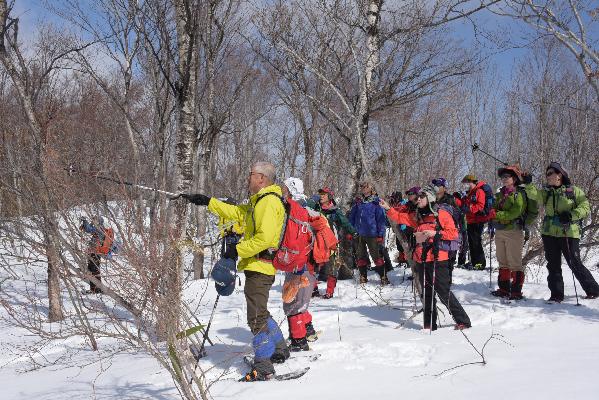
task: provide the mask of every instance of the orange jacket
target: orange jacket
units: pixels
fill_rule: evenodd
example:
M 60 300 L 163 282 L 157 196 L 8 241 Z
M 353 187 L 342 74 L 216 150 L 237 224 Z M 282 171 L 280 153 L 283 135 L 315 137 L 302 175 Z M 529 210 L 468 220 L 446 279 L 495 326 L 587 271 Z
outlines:
M 332 251 L 334 251 L 337 245 L 338 241 L 333 231 L 329 226 L 326 217 L 320 215 L 309 220 L 314 231 L 314 244 L 312 256 L 315 263 L 319 264 L 328 262 Z
M 416 212 L 412 211 L 405 205 L 395 207 L 391 208 L 387 211 L 387 215 L 389 219 L 396 223 L 400 225 L 404 225 L 409 226 L 416 229 L 417 223 L 416 216 Z
M 438 217 L 440 228 L 441 240 L 455 240 L 458 236 L 458 231 L 455 226 L 452 216 L 446 210 L 438 209 Z M 427 252 L 425 262 L 433 262 L 434 260 L 432 244 L 433 244 L 433 238 L 429 238 L 423 243 L 417 243 L 416 247 L 413 254 L 413 260 L 418 263 L 422 263 L 422 257 L 424 249 L 424 245 L 431 248 Z M 436 230 L 436 217 L 432 214 L 426 215 L 419 220 L 416 232 L 421 232 L 427 230 Z M 448 251 L 440 250 L 436 261 L 447 261 L 449 257 Z

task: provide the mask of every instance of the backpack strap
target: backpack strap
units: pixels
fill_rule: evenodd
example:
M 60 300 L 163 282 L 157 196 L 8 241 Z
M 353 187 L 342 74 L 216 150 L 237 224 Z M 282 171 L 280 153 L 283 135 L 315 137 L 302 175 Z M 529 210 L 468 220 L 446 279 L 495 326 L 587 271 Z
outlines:
M 256 223 L 254 213 L 254 211 L 259 201 L 269 195 L 276 196 L 281 202 L 283 206 L 285 212 L 285 216 L 277 248 L 279 247 L 283 239 L 287 223 L 290 213 L 289 209 L 289 205 L 284 199 L 284 198 L 276 193 L 271 192 L 267 192 L 259 196 L 256 200 L 252 209 L 251 215 L 254 228 L 254 235 L 256 232 Z M 268 261 L 272 261 L 275 256 L 275 251 L 271 251 L 270 248 L 260 251 L 256 256 L 257 258 L 262 259 Z

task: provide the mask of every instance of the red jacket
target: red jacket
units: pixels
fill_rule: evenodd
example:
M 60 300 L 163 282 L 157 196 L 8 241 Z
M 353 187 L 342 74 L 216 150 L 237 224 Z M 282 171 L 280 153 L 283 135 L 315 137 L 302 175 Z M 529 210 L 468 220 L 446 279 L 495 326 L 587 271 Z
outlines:
M 446 210 L 438 209 L 438 216 L 440 228 L 441 239 L 446 240 L 455 240 L 458 236 L 458 231 L 455 226 L 452 216 Z M 432 246 L 433 238 L 429 238 L 426 242 L 417 244 L 413 254 L 413 260 L 418 263 L 422 263 L 423 245 L 424 244 L 431 246 L 427 253 L 425 261 L 428 262 L 433 262 L 434 258 Z M 427 230 L 436 230 L 436 219 L 432 213 L 424 216 L 419 222 L 415 232 L 421 232 Z M 449 259 L 448 251 L 440 250 L 436 261 L 445 261 Z
M 483 223 L 490 220 L 490 215 L 479 215 L 484 210 L 486 199 L 485 192 L 481 189 L 485 182 L 479 181 L 473 189 L 469 191 L 467 195 L 463 199 L 456 198 L 456 204 L 466 212 L 466 220 L 468 224 Z

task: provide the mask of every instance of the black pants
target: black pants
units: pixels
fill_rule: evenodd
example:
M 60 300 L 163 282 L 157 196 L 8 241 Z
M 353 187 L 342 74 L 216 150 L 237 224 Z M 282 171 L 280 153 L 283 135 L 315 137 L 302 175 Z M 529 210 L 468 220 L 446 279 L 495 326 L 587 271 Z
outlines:
M 484 228 L 484 223 L 480 223 L 478 224 L 468 224 L 467 227 L 468 238 L 468 242 L 470 253 L 470 260 L 473 266 L 479 264 L 486 268 L 486 260 L 484 251 L 482 243 L 482 235 Z
M 437 262 L 433 280 L 433 262 L 418 263 L 416 267 L 420 282 L 424 282 L 423 287 L 424 297 L 423 301 L 424 305 L 424 326 L 427 327 L 431 326 L 433 330 L 437 329 L 437 319 L 436 296 L 445 305 L 456 323 L 465 325 L 470 328 L 471 324 L 469 317 L 457 299 L 450 290 L 449 275 L 448 265 L 447 261 Z M 433 296 L 433 286 L 434 290 L 435 298 Z
M 93 253 L 88 255 L 88 259 L 87 268 L 89 272 L 95 278 L 99 281 L 101 281 L 100 270 L 101 257 L 97 254 Z M 90 283 L 90 291 L 93 293 L 102 293 L 102 290 L 98 287 L 90 280 L 89 285 Z
M 552 298 L 559 300 L 563 300 L 564 294 L 564 286 L 561 265 L 561 255 L 563 254 L 571 270 L 587 295 L 599 295 L 599 286 L 590 272 L 583 264 L 580 258 L 579 239 L 548 236 L 542 235 L 543 244 L 547 263 L 548 275 L 547 279 Z

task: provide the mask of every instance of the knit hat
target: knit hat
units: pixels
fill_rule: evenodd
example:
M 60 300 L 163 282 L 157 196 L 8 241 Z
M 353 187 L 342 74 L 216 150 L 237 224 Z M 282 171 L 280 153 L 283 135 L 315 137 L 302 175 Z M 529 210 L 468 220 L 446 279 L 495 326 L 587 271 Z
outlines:
M 328 194 L 330 199 L 333 199 L 334 195 L 334 192 L 328 187 L 324 187 L 318 190 L 319 195 L 320 194 Z
M 304 186 L 302 180 L 298 178 L 290 177 L 284 181 L 285 186 L 289 189 L 292 199 L 298 201 L 307 199 L 307 197 L 304 193 Z
M 419 194 L 423 193 L 426 194 L 429 204 L 432 203 L 436 202 L 436 193 L 433 185 L 427 185 L 421 189 L 419 193 Z
M 546 167 L 546 172 L 551 169 L 552 169 L 562 174 L 562 180 L 563 184 L 567 185 L 571 185 L 571 181 L 567 172 L 561 165 L 560 163 L 556 162 L 551 162 L 547 168 Z
M 465 175 L 461 182 L 464 183 L 468 182 L 477 183 L 478 181 L 477 177 L 473 174 L 468 174 L 466 175 Z
M 433 204 L 437 201 L 436 198 L 436 193 L 433 185 L 427 185 L 420 190 L 419 195 L 421 194 L 425 194 L 427 198 L 429 208 L 435 215 L 436 213 L 433 208 Z
M 431 181 L 432 185 L 438 187 L 443 187 L 447 188 L 447 182 L 445 178 L 441 177 L 437 178 L 436 178 Z
M 229 296 L 234 291 L 236 280 L 236 261 L 228 258 L 220 258 L 213 268 L 211 275 L 215 283 L 215 287 L 218 294 L 222 296 Z
M 499 177 L 501 177 L 504 173 L 508 173 L 514 177 L 515 179 L 515 186 L 521 185 L 522 181 L 522 173 L 520 169 L 519 165 L 515 164 L 514 165 L 510 165 L 505 167 L 499 168 L 497 171 Z
M 421 190 L 422 189 L 418 186 L 416 186 L 409 189 L 404 193 L 407 195 L 417 195 Z

